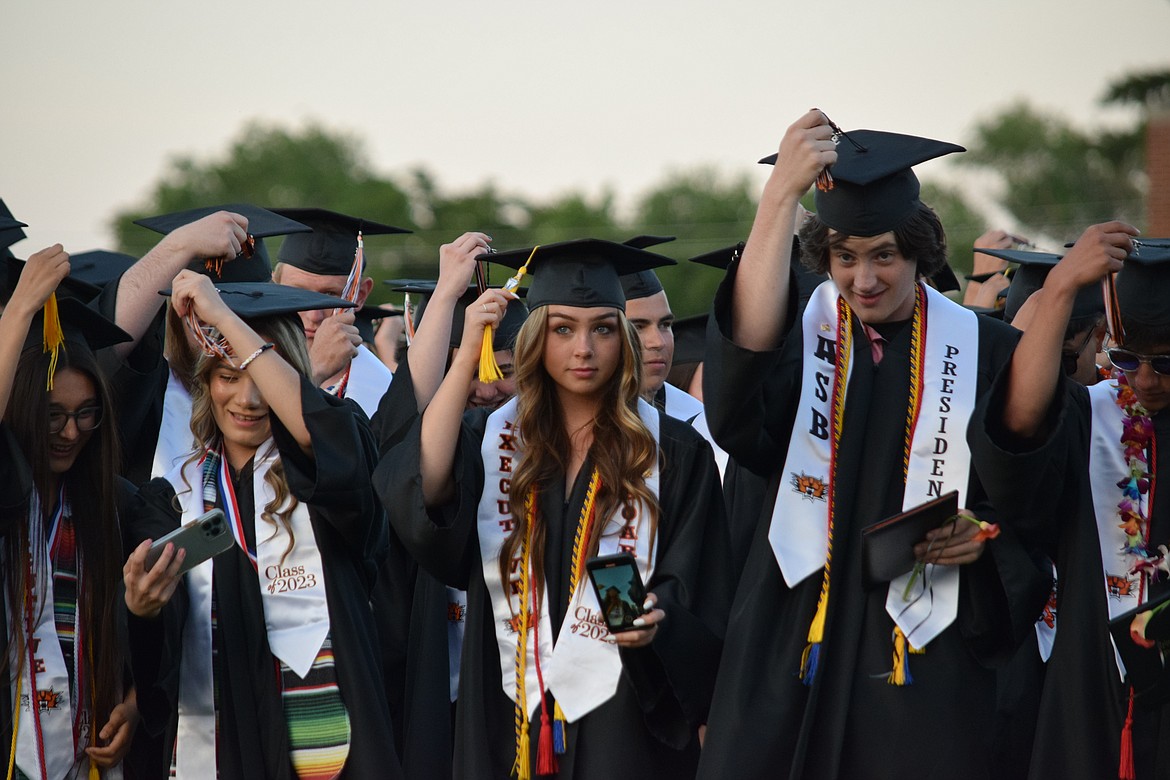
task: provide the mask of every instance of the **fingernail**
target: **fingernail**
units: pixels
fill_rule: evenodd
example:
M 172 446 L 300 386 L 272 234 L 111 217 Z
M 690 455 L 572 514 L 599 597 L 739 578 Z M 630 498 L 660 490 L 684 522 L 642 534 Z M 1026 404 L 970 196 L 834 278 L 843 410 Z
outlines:
M 655 600 L 648 598 L 643 602 L 643 607 L 644 611 L 648 611 L 655 606 Z
M 646 622 L 644 618 L 639 617 L 632 620 L 632 625 L 639 627 L 645 626 Z

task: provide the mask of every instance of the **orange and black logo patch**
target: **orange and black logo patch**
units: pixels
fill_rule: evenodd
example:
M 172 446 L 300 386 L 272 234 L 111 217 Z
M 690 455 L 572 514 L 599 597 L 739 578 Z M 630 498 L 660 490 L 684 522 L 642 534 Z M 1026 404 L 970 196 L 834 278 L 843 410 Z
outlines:
M 1106 580 L 1108 592 L 1111 597 L 1118 598 L 1133 597 L 1137 595 L 1137 581 L 1126 576 L 1111 575 L 1107 575 Z
M 798 475 L 794 473 L 791 476 L 791 483 L 793 490 L 809 500 L 815 500 L 826 501 L 827 485 L 823 479 L 815 477 L 802 473 Z

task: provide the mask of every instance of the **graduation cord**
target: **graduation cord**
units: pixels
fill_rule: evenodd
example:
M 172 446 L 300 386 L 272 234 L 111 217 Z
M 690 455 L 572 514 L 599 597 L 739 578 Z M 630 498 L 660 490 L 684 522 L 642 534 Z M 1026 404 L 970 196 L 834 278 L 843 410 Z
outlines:
M 531 776 L 529 717 L 526 696 L 527 637 L 529 624 L 533 627 L 534 660 L 541 703 L 541 735 L 537 758 L 537 774 L 542 775 L 555 774 L 558 770 L 555 755 L 565 753 L 565 718 L 559 704 L 555 704 L 551 729 L 540 661 L 539 628 L 540 617 L 537 606 L 537 587 L 531 571 L 531 555 L 533 530 L 537 515 L 537 493 L 533 488 L 525 500 L 526 531 L 521 543 L 519 597 L 519 611 L 515 618 L 518 635 L 515 660 L 516 680 L 516 706 L 515 710 L 516 756 L 511 773 L 521 780 L 529 780 Z M 596 498 L 602 484 L 599 471 L 593 467 L 574 538 L 568 602 L 572 602 L 585 565 L 585 558 L 596 515 Z
M 912 443 L 919 416 L 923 391 L 923 368 L 925 361 L 926 323 L 925 319 L 926 301 L 926 292 L 921 284 L 916 284 L 916 297 L 911 329 L 909 400 L 904 441 L 903 462 L 903 485 L 907 480 Z M 886 680 L 893 685 L 905 685 L 913 682 L 907 661 L 907 654 L 921 654 L 925 652 L 924 648 L 916 648 L 911 645 L 902 629 L 895 620 L 893 631 L 892 669 Z M 933 593 L 930 589 L 927 577 L 923 580 L 924 593 L 930 591 L 933 601 Z M 918 602 L 917 597 L 899 615 Z
M 851 309 L 843 297 L 839 296 L 837 300 L 837 347 L 835 353 L 835 360 L 830 439 L 831 443 L 829 471 L 830 487 L 827 498 L 827 548 L 821 588 L 815 613 L 809 627 L 807 638 L 808 643 L 802 655 L 799 677 L 806 685 L 811 686 L 815 679 L 824 632 L 829 594 L 836 506 L 836 484 L 838 452 L 843 420 L 845 395 L 849 361 L 852 353 Z

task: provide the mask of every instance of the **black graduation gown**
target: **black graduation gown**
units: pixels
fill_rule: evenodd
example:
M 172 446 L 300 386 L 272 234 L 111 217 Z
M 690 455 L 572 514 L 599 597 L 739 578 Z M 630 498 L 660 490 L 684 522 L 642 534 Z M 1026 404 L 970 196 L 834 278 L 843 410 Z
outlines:
M 453 715 L 450 697 L 450 674 L 448 636 L 448 596 L 446 586 L 417 564 L 392 527 L 389 533 L 389 552 L 381 565 L 370 601 L 378 631 L 387 698 L 394 724 L 396 745 L 406 777 L 413 778 L 440 778 L 452 775 Z M 383 455 L 405 436 L 418 413 L 407 361 L 402 363 L 370 423 Z
M 860 529 L 901 511 L 904 491 L 902 458 L 909 380 L 909 324 L 881 327 L 887 340 L 883 362 L 874 367 L 860 323 L 854 322 L 855 358 L 840 448 L 832 575 L 825 631 L 815 683 L 806 687 L 798 675 L 823 578 L 818 573 L 788 589 L 766 537 L 774 498 L 786 475 L 780 474 L 799 401 L 803 355 L 800 319 L 793 317 L 781 347 L 761 354 L 740 348 L 730 340 L 730 292 L 738 264 L 733 264 L 717 295 L 709 329 L 704 394 L 709 423 L 718 443 L 744 466 L 769 479 L 769 487 L 729 620 L 728 635 L 736 638 L 724 649 L 699 776 L 852 778 L 905 777 L 990 778 L 1002 775 L 990 736 L 994 730 L 996 678 L 990 664 L 1004 660 L 1032 628 L 1049 588 L 1007 528 L 976 563 L 962 567 L 957 620 L 930 643 L 925 653 L 907 658 L 914 684 L 894 687 L 884 679 L 892 667 L 892 621 L 885 611 L 887 587 L 866 590 L 861 580 Z M 978 391 L 984 391 L 1010 355 L 1018 334 L 984 317 L 980 322 Z M 995 520 L 978 480 L 972 476 L 965 504 L 983 519 Z M 798 312 L 794 287 L 789 312 Z
M 1038 442 L 1020 442 L 1007 435 L 993 410 L 1002 409 L 1002 379 L 981 408 L 972 429 L 973 458 L 995 501 L 1003 507 L 1008 520 L 1044 540 L 1058 568 L 1057 632 L 1042 689 L 1030 778 L 1116 778 L 1120 759 L 1120 738 L 1128 708 L 1128 687 L 1120 680 L 1108 631 L 1108 610 L 1103 580 L 1103 568 L 1089 476 L 1090 406 L 1087 390 L 1069 381 L 1053 403 L 1045 429 L 1051 433 Z M 1135 705 L 1133 740 L 1137 778 L 1170 777 L 1170 702 L 1143 703 Z M 1150 548 L 1170 542 L 1170 501 L 1154 501 L 1150 530 Z M 1164 412 L 1153 417 L 1156 441 L 1161 452 L 1170 452 L 1170 415 Z M 1155 484 L 1170 478 L 1164 458 L 1155 461 Z M 1165 581 L 1151 585 L 1151 598 L 1165 591 L 1170 585 Z
M 728 546 L 718 479 L 709 444 L 687 424 L 660 414 L 662 459 L 658 556 L 649 588 L 667 615 L 650 647 L 622 651 L 623 673 L 615 697 L 568 727 L 565 754 L 559 756 L 560 779 L 615 776 L 677 778 L 693 775 L 698 753 L 697 726 L 705 721 L 732 583 L 727 560 Z M 503 691 L 492 607 L 484 582 L 476 523 L 476 509 L 485 476 L 479 450 L 487 415 L 479 410 L 466 414 L 456 457 L 456 498 L 449 504 L 428 514 L 423 504 L 419 471 L 420 416 L 416 418 L 408 435 L 381 460 L 373 479 L 390 513 L 392 523 L 421 566 L 446 584 L 468 590 L 468 613 L 461 668 L 455 739 L 454 777 L 462 778 L 501 778 L 509 776 L 515 756 L 514 703 Z M 568 576 L 575 531 L 591 467 L 586 461 L 566 503 L 551 490 L 542 496 L 539 511 L 551 521 L 545 548 L 546 582 L 554 634 L 559 631 L 568 599 Z M 531 720 L 531 758 L 535 764 L 540 732 L 539 714 Z
M 305 421 L 313 441 L 313 458 L 306 458 L 274 415 L 273 430 L 291 493 L 308 506 L 316 542 L 323 560 L 337 681 L 350 718 L 351 742 L 343 778 L 401 777 L 378 659 L 378 645 L 368 602 L 378 560 L 386 545 L 386 520 L 368 481 L 375 445 L 363 414 L 354 402 L 334 399 L 302 378 L 301 395 Z M 292 778 L 286 723 L 273 657 L 268 645 L 256 572 L 244 553 L 236 546 L 214 559 L 214 587 L 218 622 L 216 672 L 219 700 L 218 766 L 221 779 Z M 185 618 L 185 600 L 173 600 L 161 617 L 167 635 L 161 647 L 153 647 L 155 657 L 136 658 L 136 668 L 157 666 L 156 688 L 161 688 L 171 706 L 166 751 L 171 754 L 176 726 L 178 630 Z M 136 512 L 167 515 L 173 528 L 179 521 L 173 486 L 161 477 L 142 486 Z M 233 481 L 242 516 L 253 516 L 251 463 Z M 243 523 L 248 544 L 255 545 L 253 524 Z
M 162 420 L 164 398 L 169 372 L 169 365 L 164 357 L 165 307 L 155 317 L 131 352 L 124 360 L 118 359 L 113 349 L 101 350 L 98 357 L 109 384 L 116 413 L 116 422 L 123 448 L 123 474 L 132 484 L 139 485 L 150 479 L 157 439 Z M 119 279 L 107 285 L 91 305 L 111 321 L 115 320 L 117 293 Z

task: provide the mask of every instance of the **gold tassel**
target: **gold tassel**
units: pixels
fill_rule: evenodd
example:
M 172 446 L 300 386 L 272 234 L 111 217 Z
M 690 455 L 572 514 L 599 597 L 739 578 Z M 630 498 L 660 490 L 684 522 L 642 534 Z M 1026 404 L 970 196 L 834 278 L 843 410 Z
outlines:
M 44 305 L 43 342 L 43 352 L 51 353 L 47 377 L 46 390 L 52 390 L 54 377 L 58 359 L 60 347 L 64 340 L 55 292 L 50 294 Z
M 919 649 L 910 644 L 901 628 L 895 625 L 893 632 L 893 667 L 887 678 L 887 682 L 892 685 L 901 686 L 912 684 L 913 680 L 908 665 L 907 654 L 924 654 L 926 649 Z
M 481 344 L 481 350 L 479 364 L 478 378 L 480 382 L 487 384 L 495 382 L 503 378 L 502 373 L 494 357 L 493 340 L 494 327 L 488 326 L 484 329 Z
M 478 378 L 480 382 L 487 384 L 493 383 L 502 379 L 503 375 L 494 357 L 493 343 L 492 342 L 493 328 L 489 326 L 484 329 L 479 363 Z M 521 280 L 527 272 L 527 268 L 540 246 L 536 245 L 532 250 L 528 258 L 516 274 L 505 283 L 503 290 L 509 292 L 514 292 L 519 288 Z
M 530 780 L 531 776 L 530 747 L 529 726 L 527 720 L 522 728 L 519 747 L 516 758 L 516 776 L 518 780 Z
M 89 765 L 88 780 L 100 780 L 100 771 L 96 763 L 91 759 Z

